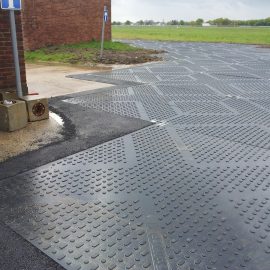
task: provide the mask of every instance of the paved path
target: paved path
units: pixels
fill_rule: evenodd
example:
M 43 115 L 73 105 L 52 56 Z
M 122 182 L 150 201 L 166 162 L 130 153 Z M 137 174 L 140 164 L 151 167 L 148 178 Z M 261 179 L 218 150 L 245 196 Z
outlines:
M 54 162 L 0 183 L 0 218 L 13 229 L 67 269 L 123 269 L 183 270 L 228 269 L 269 270 L 270 260 L 270 59 L 270 50 L 251 46 L 202 44 L 138 42 L 133 43 L 150 48 L 167 49 L 166 62 L 145 65 L 140 67 L 101 74 L 78 75 L 74 78 L 112 83 L 119 85 L 103 92 L 70 98 L 67 102 L 108 112 L 153 121 L 157 123 L 139 131 Z
M 62 96 L 70 94 L 75 93 L 103 88 L 111 86 L 111 85 L 104 84 L 96 82 L 90 82 L 74 80 L 66 77 L 68 74 L 83 73 L 98 72 L 98 70 L 91 69 L 86 67 L 82 68 L 75 66 L 56 65 L 40 64 L 27 64 L 26 67 L 27 83 L 30 93 L 34 93 L 38 92 L 40 96 L 43 96 L 47 98 L 54 97 Z

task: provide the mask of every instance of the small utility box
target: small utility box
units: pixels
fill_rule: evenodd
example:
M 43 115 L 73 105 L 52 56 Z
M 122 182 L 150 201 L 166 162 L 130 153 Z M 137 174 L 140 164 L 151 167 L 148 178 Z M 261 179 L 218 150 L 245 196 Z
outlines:
M 26 103 L 26 105 L 28 113 L 28 118 L 29 122 L 41 121 L 42 120 L 49 119 L 49 115 L 48 100 L 47 98 L 42 98 L 38 96 L 24 96 L 20 98 L 20 99 Z
M 14 131 L 21 129 L 27 126 L 28 120 L 27 111 L 25 102 L 18 100 L 11 100 L 9 105 L 5 105 L 3 101 L 0 101 L 0 130 L 5 131 L 11 132 Z

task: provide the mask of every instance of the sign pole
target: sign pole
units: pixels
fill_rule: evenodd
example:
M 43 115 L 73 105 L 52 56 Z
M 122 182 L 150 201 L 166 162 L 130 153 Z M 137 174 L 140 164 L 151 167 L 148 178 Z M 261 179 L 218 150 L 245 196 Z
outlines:
M 18 97 L 22 97 L 23 95 L 22 90 L 21 79 L 20 68 L 18 50 L 17 40 L 16 27 L 15 14 L 14 10 L 10 10 L 10 18 L 11 32 L 13 49 L 13 53 L 15 69 L 16 79 L 17 93 Z
M 106 6 L 104 6 L 103 19 L 102 31 L 101 44 L 100 58 L 102 59 L 103 58 L 104 46 L 104 41 L 105 29 L 105 25 L 108 19 L 108 11 Z

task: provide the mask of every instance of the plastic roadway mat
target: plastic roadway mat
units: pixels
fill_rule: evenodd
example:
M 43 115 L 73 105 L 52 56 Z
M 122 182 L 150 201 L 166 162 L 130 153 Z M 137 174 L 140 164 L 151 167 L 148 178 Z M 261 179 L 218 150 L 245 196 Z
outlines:
M 114 82 L 118 85 L 105 92 L 69 98 L 66 102 L 122 115 L 156 121 L 155 125 L 6 180 L 0 183 L 0 218 L 15 231 L 67 269 L 107 270 L 118 269 L 188 270 L 227 269 L 270 270 L 270 61 L 270 50 L 251 46 L 206 44 L 139 42 L 133 43 L 144 47 L 167 50 L 166 61 L 102 74 L 89 74 L 72 76 L 78 79 Z

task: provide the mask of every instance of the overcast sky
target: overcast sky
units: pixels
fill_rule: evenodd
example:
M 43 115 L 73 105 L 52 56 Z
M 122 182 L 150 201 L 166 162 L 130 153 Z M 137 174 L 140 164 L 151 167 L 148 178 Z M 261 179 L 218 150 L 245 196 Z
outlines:
M 222 17 L 227 17 L 231 19 L 256 19 L 270 17 L 270 0 L 112 0 L 112 20 L 117 21 L 127 21 L 125 20 L 137 21 L 141 19 L 152 19 L 157 21 L 177 19 L 189 20 L 193 20 L 198 18 L 202 18 L 206 20 Z

